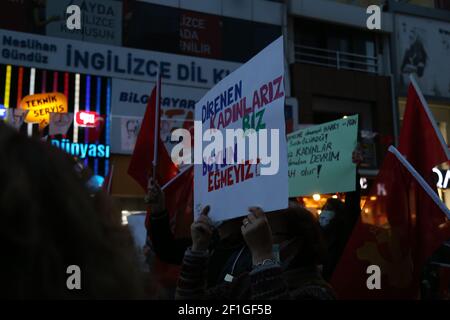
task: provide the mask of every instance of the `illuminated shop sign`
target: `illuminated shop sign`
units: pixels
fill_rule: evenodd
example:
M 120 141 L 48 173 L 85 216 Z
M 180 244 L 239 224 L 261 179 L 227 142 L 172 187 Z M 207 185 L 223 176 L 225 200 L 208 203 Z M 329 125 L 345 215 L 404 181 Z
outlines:
M 442 170 L 435 168 L 434 167 L 432 171 L 437 175 L 438 180 L 436 184 L 437 188 L 443 189 L 447 189 L 449 184 L 450 176 L 450 170 Z
M 23 98 L 20 104 L 20 108 L 25 110 L 29 110 L 27 117 L 25 118 L 25 122 L 30 123 L 38 123 L 41 129 L 46 127 L 49 123 L 50 113 L 67 113 L 68 111 L 67 99 L 64 94 L 56 92 L 51 93 L 47 93 L 30 95 Z
M 86 127 L 91 128 L 96 127 L 98 121 L 100 121 L 100 117 L 98 113 L 97 112 L 89 111 L 80 111 L 76 113 L 75 118 L 76 124 L 81 127 Z
M 58 140 L 54 139 L 51 140 L 51 144 L 57 147 L 78 158 L 84 159 L 85 158 L 99 158 L 110 159 L 110 147 L 109 145 L 89 143 L 74 143 L 66 139 Z
M 7 114 L 7 110 L 4 106 L 0 104 L 0 120 L 1 120 L 5 119 Z
M 0 52 L 0 63 L 24 66 L 50 70 L 55 70 L 118 78 L 122 78 L 146 81 L 154 81 L 159 70 L 165 83 L 204 88 L 210 88 L 242 64 L 226 61 L 201 58 L 114 46 L 44 36 L 18 32 L 0 29 L 0 39 L 2 46 Z

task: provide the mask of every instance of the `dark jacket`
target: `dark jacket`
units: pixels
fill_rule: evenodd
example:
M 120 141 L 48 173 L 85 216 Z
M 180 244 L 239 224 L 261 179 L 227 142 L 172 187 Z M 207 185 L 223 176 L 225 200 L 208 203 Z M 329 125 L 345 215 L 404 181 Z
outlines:
M 339 262 L 356 223 L 359 219 L 361 210 L 360 205 L 361 191 L 359 183 L 359 177 L 357 174 L 357 184 L 355 192 L 346 192 L 344 208 L 339 214 L 340 216 L 329 229 L 324 229 L 324 234 L 327 245 L 327 252 L 323 267 L 323 276 L 326 281 L 330 281 L 335 268 Z
M 211 256 L 209 270 L 207 277 L 207 285 L 210 287 L 222 282 L 228 273 L 235 276 L 251 270 L 252 262 L 251 255 L 242 238 L 219 240 L 218 235 L 216 233 L 214 239 L 210 247 Z M 168 213 L 166 213 L 156 216 L 151 215 L 148 230 L 148 234 L 151 240 L 152 247 L 157 257 L 162 261 L 170 264 L 181 265 L 186 249 L 192 246 L 192 240 L 188 238 L 181 238 L 175 239 L 171 231 Z
M 208 271 L 209 261 L 210 255 L 206 252 L 202 253 L 192 252 L 189 248 L 185 254 L 180 276 L 176 292 L 176 299 L 186 299 L 241 300 L 251 299 L 260 300 L 287 299 L 326 300 L 331 300 L 335 299 L 335 295 L 332 289 L 322 278 L 316 267 L 291 269 L 283 272 L 281 267 L 277 264 L 259 266 L 254 268 L 249 272 L 245 272 L 234 278 L 232 282 L 223 282 L 211 288 L 207 287 L 206 279 Z
M 173 234 L 170 227 L 169 215 L 165 212 L 159 215 L 151 214 L 150 216 L 150 220 L 147 227 L 147 234 L 151 241 L 152 248 L 159 259 L 164 262 L 171 264 L 180 265 L 182 261 L 185 250 L 193 244 L 190 238 L 180 238 L 176 239 Z

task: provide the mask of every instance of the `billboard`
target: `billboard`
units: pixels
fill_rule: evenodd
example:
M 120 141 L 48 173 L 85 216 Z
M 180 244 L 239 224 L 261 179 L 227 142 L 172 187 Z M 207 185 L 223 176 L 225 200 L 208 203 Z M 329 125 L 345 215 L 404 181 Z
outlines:
M 398 45 L 398 68 L 397 72 L 400 92 L 406 93 L 407 87 L 409 83 L 409 74 L 414 73 L 423 92 L 426 95 L 443 98 L 450 98 L 450 65 L 449 61 L 450 53 L 450 24 L 444 22 L 433 20 L 400 15 L 396 15 L 396 22 Z
M 147 104 L 149 96 L 155 84 L 154 82 L 146 82 L 117 79 L 113 79 L 111 101 L 112 127 L 111 136 L 112 152 L 123 154 L 131 154 L 134 148 L 135 142 Z M 195 107 L 195 103 L 206 93 L 206 89 L 192 88 L 166 84 L 163 80 L 161 91 L 161 128 L 160 132 L 161 138 L 169 152 L 177 142 L 172 142 L 170 139 L 172 131 L 178 128 L 192 129 Z
M 164 83 L 209 89 L 241 64 L 230 62 L 151 51 L 147 51 L 122 47 L 91 43 L 83 41 L 70 40 L 4 30 L 0 29 L 0 64 L 7 64 L 51 70 L 65 71 L 118 78 L 145 81 L 154 81 L 159 70 Z
M 102 0 L 48 0 L 46 8 L 46 17 L 60 17 L 53 23 L 46 24 L 46 35 L 77 40 L 115 45 L 122 45 L 122 3 L 118 1 Z M 66 12 L 67 7 L 71 5 L 78 5 L 81 10 L 81 30 L 69 30 L 66 25 L 66 21 L 69 15 Z

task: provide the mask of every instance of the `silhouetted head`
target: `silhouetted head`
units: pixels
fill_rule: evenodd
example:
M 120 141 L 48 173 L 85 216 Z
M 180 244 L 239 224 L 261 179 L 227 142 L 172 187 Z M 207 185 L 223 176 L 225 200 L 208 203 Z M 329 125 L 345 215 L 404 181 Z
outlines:
M 141 284 L 131 237 L 121 225 L 95 209 L 94 200 L 86 189 L 85 182 L 74 168 L 74 162 L 68 155 L 46 143 L 26 137 L 0 122 L 0 251 L 3 257 L 0 269 L 1 294 L 9 298 L 135 298 L 141 296 Z M 72 265 L 80 266 L 81 274 L 81 290 L 68 290 L 66 282 L 68 277 L 67 268 Z
M 318 222 L 314 215 L 305 208 L 298 206 L 292 206 L 286 209 L 278 211 L 267 215 L 272 232 L 274 243 L 279 244 L 281 263 L 288 263 L 290 268 L 294 267 L 313 266 L 321 263 L 323 258 L 325 247 Z
M 338 225 L 343 218 L 345 207 L 343 202 L 337 199 L 329 198 L 323 207 L 319 217 L 319 223 L 323 230 L 329 230 L 333 228 Z

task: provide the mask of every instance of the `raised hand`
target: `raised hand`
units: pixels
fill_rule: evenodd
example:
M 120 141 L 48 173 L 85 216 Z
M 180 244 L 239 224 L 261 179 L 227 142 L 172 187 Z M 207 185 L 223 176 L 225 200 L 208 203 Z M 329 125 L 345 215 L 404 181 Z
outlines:
M 165 197 L 164 193 L 161 189 L 157 181 L 150 177 L 148 181 L 147 194 L 145 198 L 145 202 L 150 206 L 150 211 L 155 214 L 161 213 L 162 212 L 166 209 L 165 204 Z
M 272 248 L 273 242 L 271 229 L 266 216 L 261 208 L 253 207 L 249 209 L 249 214 L 243 221 L 241 229 L 242 234 L 252 254 L 253 264 L 256 265 L 267 259 L 273 259 Z
M 192 247 L 192 251 L 206 251 L 210 244 L 214 229 L 211 221 L 208 215 L 210 208 L 208 205 L 202 211 L 198 219 L 192 223 L 191 228 L 191 234 L 193 243 Z

